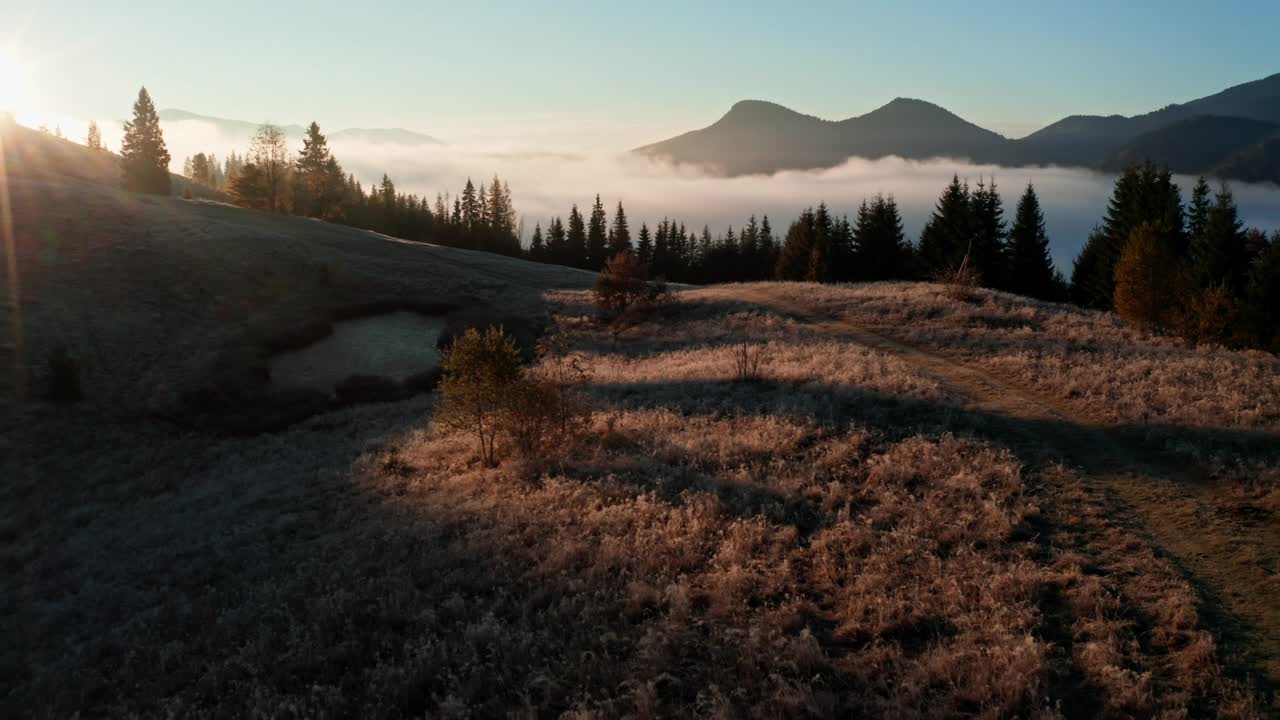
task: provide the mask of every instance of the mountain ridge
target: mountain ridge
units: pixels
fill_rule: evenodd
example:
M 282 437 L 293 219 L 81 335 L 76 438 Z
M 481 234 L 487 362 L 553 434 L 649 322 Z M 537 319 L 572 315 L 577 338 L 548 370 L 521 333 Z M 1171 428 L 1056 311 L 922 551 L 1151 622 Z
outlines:
M 1251 177 L 1259 175 L 1257 166 L 1272 151 L 1230 162 L 1235 157 L 1268 136 L 1264 124 L 1280 125 L 1280 72 L 1203 97 L 1133 116 L 1072 114 L 1020 138 L 1009 138 L 980 126 L 933 102 L 900 96 L 865 114 L 838 120 L 819 118 L 767 100 L 740 100 L 711 125 L 633 149 L 633 153 L 681 164 L 697 165 L 724 175 L 770 174 L 786 170 L 831 168 L 853 158 L 877 159 L 891 155 L 917 160 L 945 157 L 1016 166 L 1058 165 L 1113 170 L 1118 156 L 1134 162 L 1149 159 L 1171 167 L 1200 168 L 1189 172 L 1229 172 L 1232 167 L 1249 165 Z M 1152 135 L 1177 125 L 1176 131 Z
M 366 142 L 372 144 L 395 144 L 415 146 L 428 145 L 444 145 L 443 141 L 429 135 L 402 128 L 347 128 L 325 134 L 331 140 L 348 140 Z M 176 108 L 166 108 L 157 112 L 161 120 L 169 122 L 197 121 L 212 124 L 222 133 L 251 137 L 261 123 L 204 115 Z M 307 132 L 304 126 L 296 124 L 278 126 L 289 139 L 298 139 Z

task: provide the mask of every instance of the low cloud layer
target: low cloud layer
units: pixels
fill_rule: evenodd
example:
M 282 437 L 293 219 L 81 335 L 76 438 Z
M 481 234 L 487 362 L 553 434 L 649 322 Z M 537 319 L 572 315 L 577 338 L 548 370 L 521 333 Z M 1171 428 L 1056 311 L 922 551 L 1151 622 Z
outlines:
M 401 190 L 432 196 L 439 191 L 457 192 L 469 176 L 478 184 L 497 173 L 510 185 L 527 233 L 554 215 L 566 216 L 572 203 L 586 209 L 598 193 L 610 211 L 621 199 L 635 228 L 670 216 L 699 229 L 705 224 L 718 234 L 728 226 L 740 227 L 751 214 L 768 215 L 779 233 L 804 207 L 825 201 L 837 214 L 853 215 L 862 199 L 880 193 L 895 195 L 899 203 L 909 239 L 916 240 L 940 193 L 954 173 L 975 183 L 980 178 L 995 178 L 1005 202 L 1006 216 L 1011 222 L 1019 195 L 1029 181 L 1035 184 L 1045 212 L 1055 262 L 1066 274 L 1091 229 L 1102 220 L 1115 178 L 1111 175 L 1064 168 L 1008 168 L 946 160 L 919 162 L 892 158 L 874 161 L 855 159 L 833 169 L 736 178 L 709 177 L 689 169 L 674 168 L 625 154 L 582 154 L 560 147 L 531 148 L 525 144 L 500 143 L 411 147 L 335 141 L 331 147 L 345 168 L 367 185 L 387 173 Z M 204 150 L 224 156 L 232 149 L 244 153 L 249 140 L 224 136 L 214 126 L 198 121 L 165 123 L 166 138 L 177 170 L 185 157 Z M 1245 224 L 1270 229 L 1280 228 L 1280 187 L 1234 184 Z M 118 147 L 120 127 L 107 126 L 103 133 L 111 147 Z M 1195 179 L 1178 178 L 1186 195 Z

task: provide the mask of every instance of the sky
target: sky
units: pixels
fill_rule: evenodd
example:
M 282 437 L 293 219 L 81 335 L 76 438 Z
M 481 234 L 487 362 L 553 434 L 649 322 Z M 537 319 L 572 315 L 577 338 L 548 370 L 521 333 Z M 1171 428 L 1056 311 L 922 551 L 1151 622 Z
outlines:
M 117 120 L 126 117 L 139 85 L 146 84 L 158 106 L 223 117 L 288 124 L 318 120 L 323 127 L 406 127 L 453 141 L 518 137 L 543 146 L 626 149 L 711 123 L 739 99 L 766 99 L 821 117 L 838 119 L 867 112 L 899 96 L 927 99 L 982 125 L 1016 138 L 1071 113 L 1135 114 L 1280 72 L 1274 28 L 1280 27 L 1280 3 L 1272 0 L 1202 2 L 1031 1 L 947 2 L 756 2 L 650 2 L 640 3 L 498 0 L 447 3 L 400 0 L 291 3 L 221 2 L 4 0 L 0 54 L 25 68 L 25 110 L 55 116 Z

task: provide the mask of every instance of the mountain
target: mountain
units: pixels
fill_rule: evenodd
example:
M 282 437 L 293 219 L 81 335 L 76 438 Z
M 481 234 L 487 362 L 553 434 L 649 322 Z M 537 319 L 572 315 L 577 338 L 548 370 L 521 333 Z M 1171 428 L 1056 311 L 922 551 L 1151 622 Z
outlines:
M 1155 158 L 1175 173 L 1200 174 L 1211 172 L 1229 158 L 1280 131 L 1280 125 L 1253 119 L 1205 115 L 1176 121 L 1167 126 L 1141 134 L 1126 143 L 1099 164 L 1101 169 L 1112 171 L 1121 170 L 1129 164 Z
M 968 122 L 941 107 L 924 101 L 899 98 L 868 114 L 839 121 L 824 120 L 772 103 L 752 100 L 737 103 L 720 120 L 703 129 L 635 149 L 635 153 L 680 164 L 698 165 L 726 175 L 769 173 L 792 169 L 815 169 L 835 166 L 853 157 L 873 159 L 893 155 L 911 159 L 949 157 L 1009 165 L 1057 165 L 1114 169 L 1118 164 L 1149 159 L 1186 172 L 1233 171 L 1271 156 L 1259 148 L 1253 156 L 1234 157 L 1261 142 L 1280 124 L 1280 73 L 1230 88 L 1216 94 L 1133 117 L 1072 115 L 1020 139 L 1008 139 Z
M 378 129 L 351 128 L 325 134 L 332 141 L 351 141 L 382 145 L 404 145 L 408 146 L 441 145 L 441 141 L 428 135 L 400 128 Z M 158 112 L 161 121 L 167 122 L 198 121 L 214 126 L 221 134 L 245 139 L 246 143 L 254 134 L 261 123 L 207 116 L 202 115 L 179 109 L 165 109 Z M 300 139 L 305 133 L 306 127 L 295 124 L 279 126 L 288 139 L 295 140 Z
M 919 100 L 900 98 L 868 114 L 836 122 L 805 115 L 773 103 L 751 100 L 740 102 L 712 126 L 634 150 L 638 153 L 711 168 L 728 175 L 768 173 L 786 169 L 804 169 L 835 166 L 852 156 L 875 158 L 894 155 L 910 158 L 923 158 L 960 150 L 983 154 L 1005 142 L 1004 138 L 970 123 L 936 105 Z
M 1211 172 L 1215 176 L 1240 180 L 1246 182 L 1269 182 L 1280 184 L 1280 131 L 1260 142 L 1237 152 L 1228 158 Z

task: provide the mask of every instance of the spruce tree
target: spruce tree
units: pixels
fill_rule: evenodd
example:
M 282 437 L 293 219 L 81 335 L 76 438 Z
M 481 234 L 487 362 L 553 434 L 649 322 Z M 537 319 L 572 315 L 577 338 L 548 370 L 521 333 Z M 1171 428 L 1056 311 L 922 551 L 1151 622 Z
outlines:
M 1007 287 L 1010 291 L 1025 296 L 1048 300 L 1057 300 L 1058 289 L 1050 253 L 1043 212 L 1033 185 L 1029 183 L 1017 206 L 1014 224 L 1009 234 L 1008 254 L 1009 280 Z
M 476 189 L 472 181 L 468 177 L 459 201 L 460 221 L 463 229 L 470 232 L 474 232 L 480 229 L 482 219 Z
M 1200 241 L 1208 224 L 1209 214 L 1213 205 L 1210 186 L 1202 175 L 1194 186 L 1190 202 L 1187 208 L 1187 234 L 1189 243 L 1193 246 Z
M 1115 285 L 1115 266 L 1133 231 L 1144 224 L 1166 247 L 1168 257 L 1181 258 L 1186 255 L 1186 239 L 1180 191 L 1167 168 L 1161 169 L 1149 162 L 1128 167 L 1117 180 L 1100 232 L 1091 235 L 1082 253 L 1089 253 L 1088 262 L 1077 263 L 1072 276 L 1073 298 L 1088 307 L 1110 309 L 1113 305 Z M 1088 271 L 1087 275 L 1080 274 L 1082 269 Z
M 619 202 L 616 209 L 613 223 L 609 235 L 609 249 L 608 253 L 611 257 L 623 252 L 628 252 L 633 249 L 628 222 L 622 203 Z
M 869 204 L 864 201 L 860 207 L 853 232 L 856 263 L 860 279 L 876 281 L 908 278 L 912 249 L 906 240 L 902 221 L 895 198 L 878 195 Z
M 809 207 L 789 227 L 778 258 L 775 271 L 776 279 L 786 281 L 804 280 L 809 274 L 816 234 L 815 223 L 815 211 Z
M 653 240 L 646 223 L 642 223 L 639 233 L 636 251 L 638 257 L 643 264 L 647 266 L 651 264 L 653 253 Z
M 325 217 L 330 194 L 328 186 L 330 178 L 328 164 L 331 156 L 327 144 L 327 140 L 321 132 L 317 123 L 313 121 L 309 126 L 303 139 L 303 146 L 294 162 L 297 181 L 295 185 L 295 212 L 310 217 Z
M 1207 213 L 1204 226 L 1198 237 L 1193 237 L 1190 251 L 1193 276 L 1201 286 L 1222 285 L 1234 294 L 1242 294 L 1245 288 L 1245 277 L 1248 271 L 1248 258 L 1245 245 L 1246 236 L 1233 195 L 1229 188 L 1224 184 L 1216 195 L 1212 206 Z
M 133 119 L 125 123 L 121 151 L 125 188 L 130 191 L 166 195 L 171 192 L 171 180 L 168 169 L 171 158 L 165 144 L 157 113 L 147 90 L 142 87 L 133 106 Z
M 977 188 L 971 195 L 972 243 L 970 253 L 970 265 L 978 272 L 984 286 L 1004 289 L 1007 281 L 1005 245 L 1006 227 L 1002 202 L 993 177 L 988 185 L 979 180 Z
M 1244 317 L 1251 342 L 1256 346 L 1280 355 L 1280 230 L 1272 236 L 1270 242 L 1259 254 L 1252 264 L 1249 273 L 1244 306 Z
M 773 278 L 779 258 L 779 249 L 776 240 L 773 235 L 768 215 L 763 215 L 758 238 L 759 257 L 755 274 L 757 279 L 764 280 Z
M 540 224 L 539 222 L 535 227 L 531 240 L 528 254 L 530 259 L 536 261 L 541 262 L 545 262 L 546 249 Z
M 587 268 L 595 270 L 603 269 L 608 253 L 607 234 L 607 216 L 602 204 L 600 197 L 598 193 L 588 221 L 586 255 Z
M 546 248 L 547 262 L 564 265 L 570 264 L 568 258 L 567 237 L 563 222 L 559 217 L 555 217 L 549 224 L 546 242 Z
M 918 251 L 921 270 L 931 277 L 954 272 L 960 267 L 969 251 L 973 232 L 971 214 L 970 192 L 967 183 L 963 184 L 956 175 L 940 197 L 934 211 L 922 232 Z
M 588 244 L 584 220 L 575 203 L 571 208 L 566 237 L 566 254 L 565 263 L 574 267 L 589 268 Z

